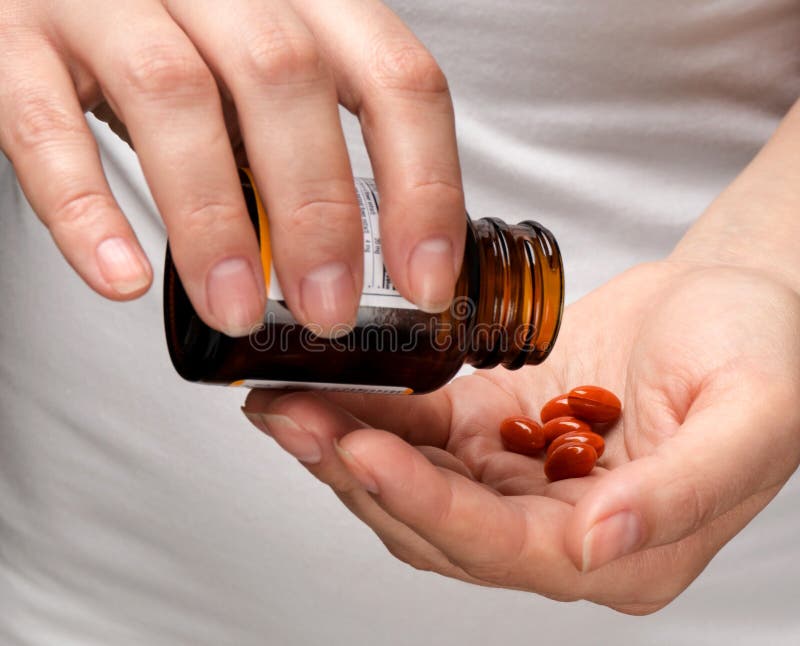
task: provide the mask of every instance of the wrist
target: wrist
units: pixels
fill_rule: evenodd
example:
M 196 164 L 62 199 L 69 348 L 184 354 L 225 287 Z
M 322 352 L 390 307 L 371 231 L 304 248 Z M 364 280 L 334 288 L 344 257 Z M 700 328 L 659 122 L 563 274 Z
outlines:
M 767 144 L 737 178 L 709 207 L 682 239 L 671 255 L 671 259 L 695 263 L 733 265 L 765 272 L 800 292 L 800 254 L 797 249 L 800 238 L 800 101 L 797 101 Z

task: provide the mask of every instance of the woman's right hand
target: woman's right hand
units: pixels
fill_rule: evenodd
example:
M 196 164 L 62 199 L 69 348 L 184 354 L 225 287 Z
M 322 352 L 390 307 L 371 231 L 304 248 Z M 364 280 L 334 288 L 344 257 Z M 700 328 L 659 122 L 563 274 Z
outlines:
M 335 325 L 354 321 L 363 282 L 361 221 L 338 111 L 339 102 L 359 117 L 382 197 L 381 226 L 383 251 L 388 271 L 400 292 L 426 310 L 446 309 L 460 268 L 465 232 L 465 218 L 452 108 L 446 80 L 433 58 L 394 13 L 376 0 L 237 0 L 221 3 L 192 0 L 83 0 L 19 0 L 5 4 L 0 17 L 0 148 L 12 162 L 24 192 L 70 264 L 92 288 L 108 298 L 123 300 L 139 296 L 151 285 L 152 269 L 104 176 L 96 144 L 82 114 L 88 109 L 109 122 L 134 145 L 153 196 L 166 224 L 175 263 L 194 306 L 206 323 L 231 335 L 243 335 L 263 317 L 266 293 L 256 240 L 243 199 L 234 161 L 247 157 L 268 210 L 275 267 L 288 305 L 300 323 L 317 323 L 326 333 Z

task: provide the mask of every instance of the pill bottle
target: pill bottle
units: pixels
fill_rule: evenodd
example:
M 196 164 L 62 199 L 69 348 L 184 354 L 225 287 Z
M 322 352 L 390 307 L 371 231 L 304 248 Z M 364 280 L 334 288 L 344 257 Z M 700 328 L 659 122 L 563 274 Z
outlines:
M 481 369 L 502 365 L 510 369 L 543 362 L 554 346 L 563 310 L 564 285 L 562 261 L 555 238 L 542 226 L 532 221 L 510 224 L 491 218 L 468 220 L 463 266 L 451 306 L 440 314 L 425 313 L 398 294 L 383 265 L 378 220 L 379 197 L 372 179 L 355 180 L 364 233 L 364 286 L 355 326 L 350 332 L 332 340 L 316 335 L 313 327 L 298 324 L 285 305 L 271 260 L 268 220 L 249 170 L 241 169 L 240 177 L 247 207 L 259 239 L 268 297 L 263 323 L 253 328 L 248 337 L 232 338 L 210 328 L 199 318 L 188 298 L 167 249 L 164 294 L 166 336 L 171 359 L 179 374 L 187 380 L 213 384 L 266 388 L 315 389 L 404 394 L 429 392 L 446 384 L 465 363 Z

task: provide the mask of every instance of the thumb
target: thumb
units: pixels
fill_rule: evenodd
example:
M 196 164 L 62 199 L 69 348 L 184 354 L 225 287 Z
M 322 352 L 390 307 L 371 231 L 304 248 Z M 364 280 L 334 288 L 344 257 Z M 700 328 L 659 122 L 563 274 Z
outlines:
M 764 383 L 759 390 L 736 388 L 745 392 L 730 392 L 723 398 L 713 397 L 713 403 L 698 409 L 698 401 L 673 436 L 664 441 L 650 454 L 636 459 L 612 470 L 577 504 L 567 529 L 566 548 L 575 565 L 585 573 L 631 553 L 676 542 L 694 533 L 755 494 L 774 488 L 773 496 L 800 462 L 800 426 L 794 414 L 787 415 L 785 402 L 767 401 L 764 393 L 777 390 Z M 644 429 L 626 428 L 626 435 L 645 432 Z M 647 429 L 647 436 L 658 436 L 657 429 Z M 756 403 L 752 392 L 760 392 Z

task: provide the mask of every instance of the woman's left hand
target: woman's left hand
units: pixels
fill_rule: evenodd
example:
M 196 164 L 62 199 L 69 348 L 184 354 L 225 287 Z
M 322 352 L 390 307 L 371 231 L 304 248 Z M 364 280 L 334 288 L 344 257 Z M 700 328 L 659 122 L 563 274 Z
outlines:
M 753 270 L 672 260 L 636 267 L 566 309 L 560 341 L 545 365 L 511 372 L 499 368 L 460 378 L 434 394 L 414 397 L 252 392 L 245 407 L 246 415 L 334 490 L 344 503 L 375 531 L 393 555 L 416 567 L 480 584 L 528 590 L 561 600 L 587 599 L 632 614 L 650 613 L 666 605 L 693 581 L 725 543 L 738 533 L 776 494 L 800 462 L 800 295 L 770 275 Z M 505 417 L 522 414 L 537 418 L 542 403 L 583 383 L 601 385 L 623 396 L 623 419 L 606 435 L 607 451 L 589 477 L 548 483 L 543 472 L 543 460 L 505 452 L 497 428 Z

